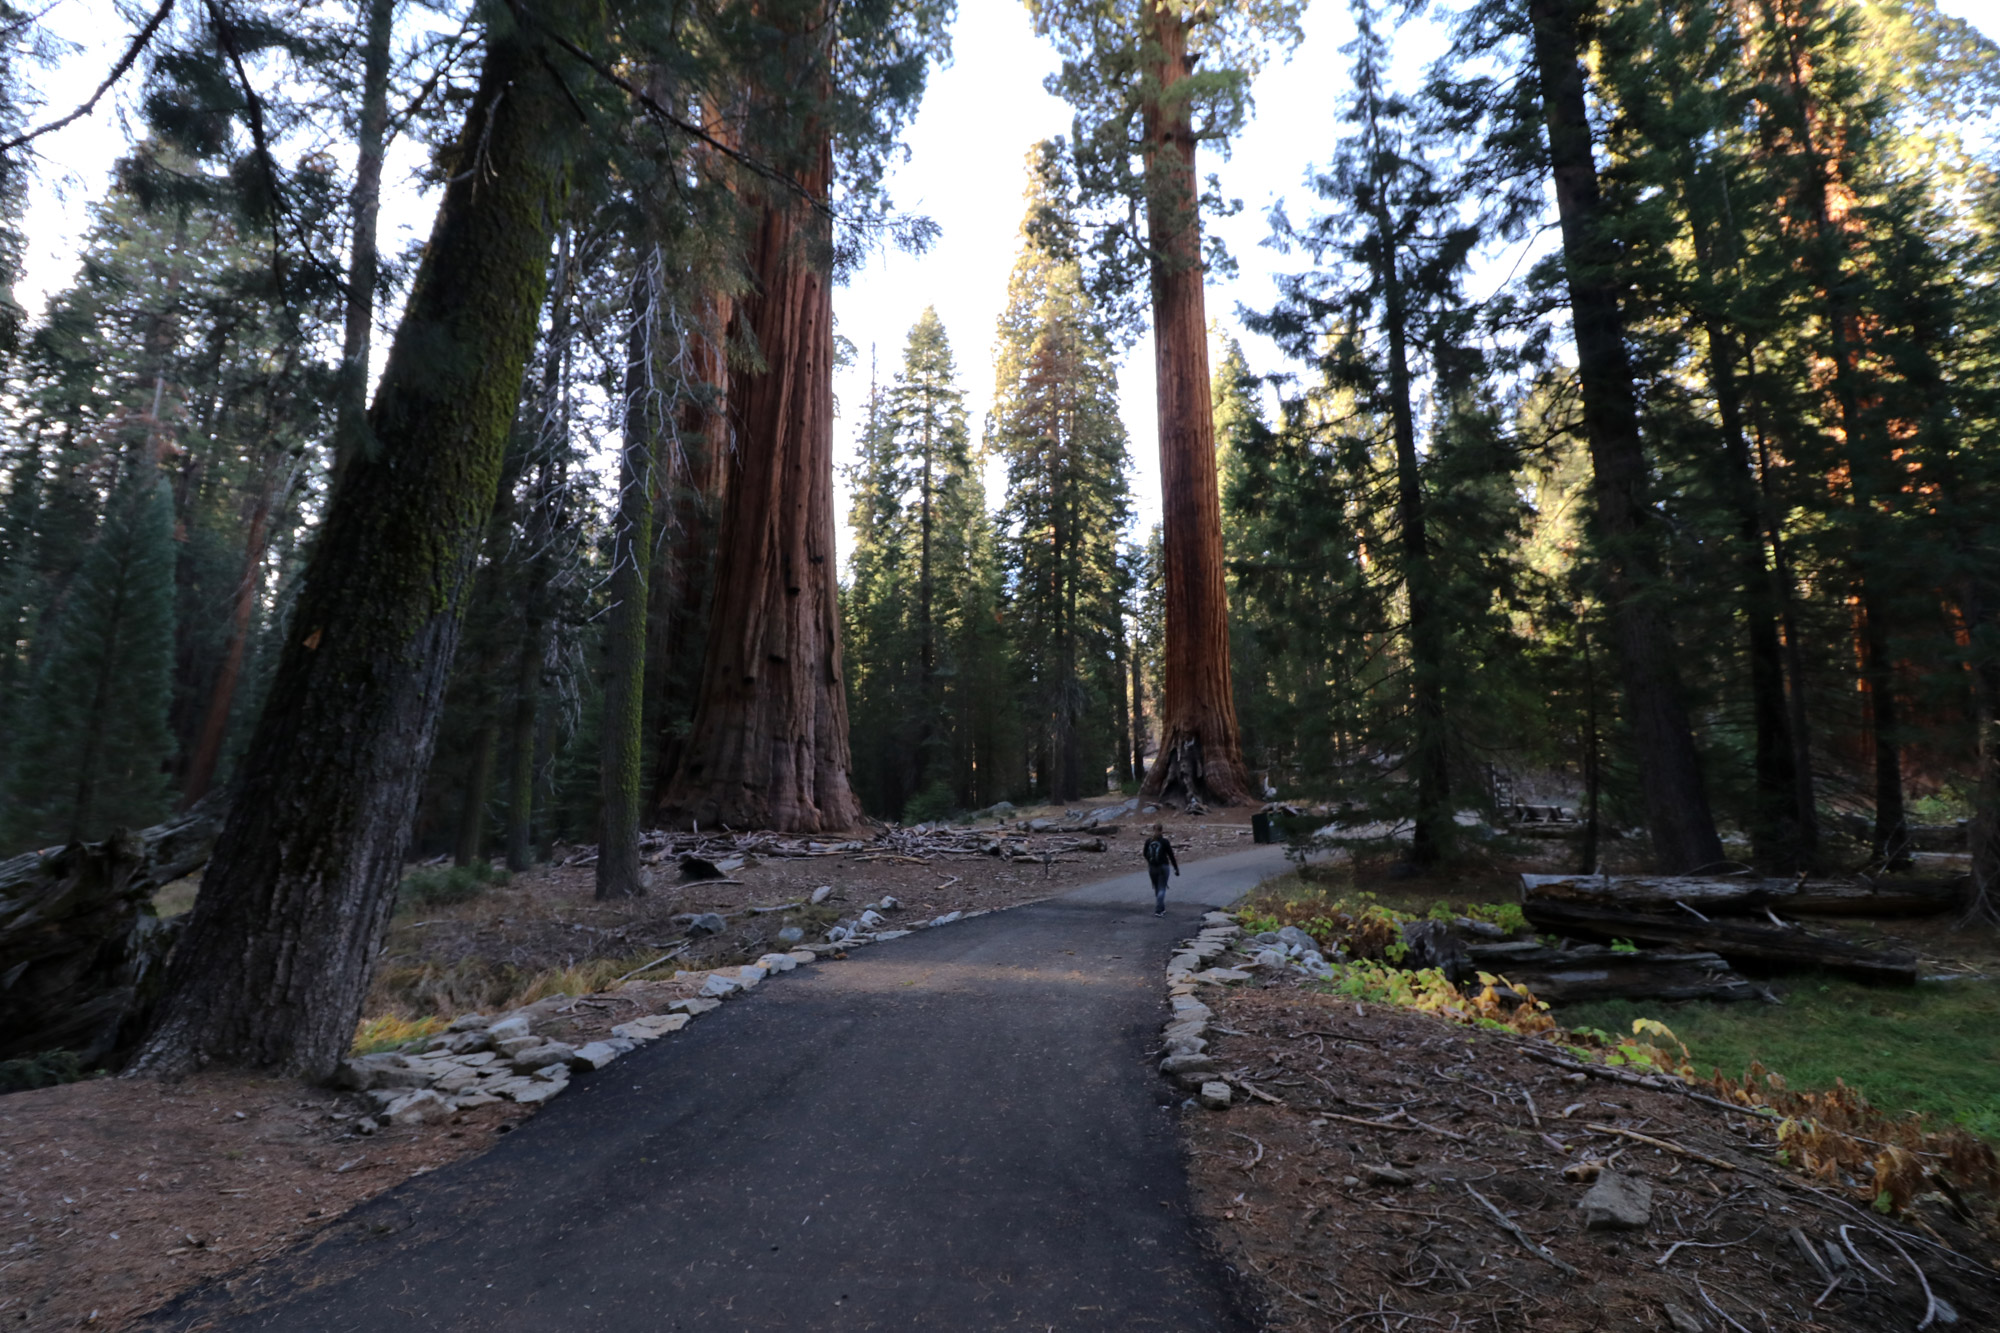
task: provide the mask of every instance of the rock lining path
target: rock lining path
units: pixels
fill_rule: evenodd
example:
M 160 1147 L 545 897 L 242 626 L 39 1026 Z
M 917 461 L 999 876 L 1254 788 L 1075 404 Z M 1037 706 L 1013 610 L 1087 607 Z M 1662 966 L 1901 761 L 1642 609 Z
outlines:
M 491 1150 L 380 1195 L 310 1244 L 239 1277 L 234 1290 L 202 1288 L 151 1317 L 149 1329 L 281 1329 L 291 1333 L 400 1330 L 1037 1330 L 1248 1331 L 1228 1274 L 1201 1248 L 1192 1224 L 1167 1087 L 1148 1061 L 1166 1011 L 1161 977 L 1171 944 L 1192 934 L 1202 909 L 1224 905 L 1284 865 L 1279 847 L 1192 862 L 1172 885 L 1168 916 L 1156 919 L 1142 872 L 1086 886 L 1051 900 L 924 932 L 782 978 L 683 1031 L 587 1077 Z

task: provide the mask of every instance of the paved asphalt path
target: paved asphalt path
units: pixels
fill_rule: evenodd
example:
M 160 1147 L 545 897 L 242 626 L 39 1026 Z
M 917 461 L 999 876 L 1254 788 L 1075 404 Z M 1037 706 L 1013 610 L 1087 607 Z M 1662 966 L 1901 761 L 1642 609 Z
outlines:
M 1205 907 L 1225 904 L 1283 865 L 1280 847 L 1262 847 L 1191 864 L 1172 884 L 1168 916 L 1155 919 L 1143 872 L 1091 885 L 1050 900 L 858 950 L 849 960 L 802 967 L 574 1085 L 486 1154 L 405 1183 L 365 1205 L 315 1241 L 223 1287 L 201 1288 L 147 1321 L 153 1329 L 269 1329 L 295 1333 L 408 1330 L 743 1330 L 1035 1330 L 1247 1331 L 1228 1273 L 1198 1243 L 1166 1088 L 1147 1060 L 1166 1013 L 1162 975 L 1170 943 L 1191 933 Z

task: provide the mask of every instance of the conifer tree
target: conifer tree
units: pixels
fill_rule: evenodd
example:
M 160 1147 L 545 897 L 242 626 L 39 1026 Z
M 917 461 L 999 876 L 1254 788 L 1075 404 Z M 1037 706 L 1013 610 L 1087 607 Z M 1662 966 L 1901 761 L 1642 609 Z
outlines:
M 13 848 L 104 837 L 115 828 L 139 829 L 166 813 L 166 766 L 173 752 L 167 717 L 172 675 L 174 542 L 171 501 L 149 458 L 129 459 L 77 575 L 68 587 L 50 648 L 38 674 L 11 788 L 5 842 Z
M 1296 42 L 1301 5 L 1284 0 L 1127 0 L 1109 5 L 1079 0 L 1029 0 L 1038 31 L 1053 38 L 1065 64 L 1047 85 L 1076 109 L 1075 154 L 1084 201 L 1105 216 L 1094 237 L 1098 260 L 1090 290 L 1130 321 L 1141 272 L 1148 278 L 1154 342 L 1165 539 L 1163 549 L 1166 626 L 1161 746 L 1145 788 L 1149 793 L 1236 803 L 1249 797 L 1230 682 L 1229 636 L 1203 291 L 1206 270 L 1215 259 L 1203 244 L 1200 215 L 1221 205 L 1198 190 L 1197 143 L 1226 141 L 1248 118 L 1248 82 L 1270 45 Z M 1146 213 L 1143 238 L 1128 221 L 1138 207 Z
M 1006 461 L 1007 491 L 1001 517 L 1009 576 L 1009 611 L 1032 729 L 1030 742 L 1037 785 L 1056 801 L 1068 801 L 1099 791 L 1117 726 L 1109 714 L 1112 638 L 1120 624 L 1117 570 L 1120 540 L 1128 520 L 1126 436 L 1118 414 L 1111 334 L 1089 297 L 1078 261 L 1045 248 L 1035 237 L 1034 223 L 1062 217 L 1074 204 L 1045 172 L 1032 172 L 1029 212 L 998 330 L 995 399 L 986 446 Z M 1038 149 L 1030 161 L 1049 161 Z

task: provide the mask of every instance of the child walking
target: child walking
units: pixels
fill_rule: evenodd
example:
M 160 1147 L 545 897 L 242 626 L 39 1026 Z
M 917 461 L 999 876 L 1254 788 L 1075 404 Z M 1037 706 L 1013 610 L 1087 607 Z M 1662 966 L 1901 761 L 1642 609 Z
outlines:
M 1174 850 L 1160 823 L 1155 823 L 1151 828 L 1151 833 L 1143 848 L 1144 858 L 1147 864 L 1156 901 L 1155 916 L 1165 915 L 1167 886 L 1170 865 L 1175 876 L 1180 873 Z

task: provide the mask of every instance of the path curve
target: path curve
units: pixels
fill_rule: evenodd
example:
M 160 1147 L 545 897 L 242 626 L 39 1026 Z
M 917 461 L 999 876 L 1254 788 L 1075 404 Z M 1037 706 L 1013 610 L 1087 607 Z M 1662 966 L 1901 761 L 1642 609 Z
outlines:
M 365 1204 L 313 1242 L 223 1287 L 200 1288 L 147 1320 L 149 1329 L 280 1329 L 290 1333 L 409 1330 L 743 1330 L 1084 1330 L 1249 1331 L 1227 1273 L 1197 1242 L 1166 1087 L 1147 1062 L 1165 1015 L 1163 971 L 1170 944 L 1190 934 L 1202 909 L 1227 903 L 1283 865 L 1281 848 L 1262 847 L 1189 864 L 1172 886 L 1168 916 L 1155 919 L 1143 872 L 1084 886 L 1057 898 L 911 936 L 789 974 L 577 1084 L 487 1153 L 406 1183 Z

